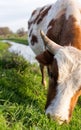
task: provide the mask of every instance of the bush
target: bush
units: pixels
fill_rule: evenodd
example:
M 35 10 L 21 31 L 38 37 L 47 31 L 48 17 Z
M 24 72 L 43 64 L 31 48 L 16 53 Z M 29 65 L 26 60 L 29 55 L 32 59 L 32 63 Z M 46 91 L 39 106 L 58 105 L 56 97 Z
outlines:
M 24 61 L 26 60 L 22 57 L 17 55 L 19 54 L 10 53 L 12 54 L 9 53 L 7 53 L 3 55 L 0 60 L 0 65 L 2 68 L 3 69 L 10 69 L 14 68 L 19 72 L 24 72 L 27 67 L 30 63 L 27 63 L 27 61 Z

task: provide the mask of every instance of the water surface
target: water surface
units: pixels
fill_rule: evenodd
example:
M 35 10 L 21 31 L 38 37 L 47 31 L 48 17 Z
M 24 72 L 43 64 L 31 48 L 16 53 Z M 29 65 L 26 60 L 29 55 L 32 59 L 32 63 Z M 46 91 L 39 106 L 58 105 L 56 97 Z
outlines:
M 31 48 L 29 47 L 31 46 L 26 45 L 13 42 L 11 41 L 5 40 L 2 42 L 6 42 L 12 45 L 10 46 L 9 51 L 12 52 L 13 52 L 18 54 L 22 56 L 28 61 L 31 63 L 37 63 L 36 58 L 35 60 L 35 55 Z

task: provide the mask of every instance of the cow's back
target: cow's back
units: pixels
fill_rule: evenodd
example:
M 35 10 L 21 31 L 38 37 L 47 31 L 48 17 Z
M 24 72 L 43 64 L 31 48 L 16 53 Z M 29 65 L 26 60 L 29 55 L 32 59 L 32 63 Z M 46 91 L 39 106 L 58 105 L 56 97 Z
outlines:
M 51 5 L 48 5 L 41 8 L 39 8 L 33 11 L 33 12 L 30 19 L 29 18 L 28 26 L 29 44 L 30 45 L 32 49 L 36 54 L 37 55 L 43 52 L 45 48 L 43 44 L 43 42 L 40 36 L 40 30 L 43 30 L 46 35 L 52 40 L 59 44 L 63 45 L 63 46 L 71 44 L 71 45 L 76 47 L 79 48 L 76 44 L 75 46 L 75 42 L 76 40 L 77 44 L 81 44 L 79 43 L 81 36 L 81 31 L 80 26 L 81 18 L 80 11 L 78 7 L 74 1 L 75 0 L 58 0 L 57 2 Z M 76 37 L 77 35 L 78 37 L 78 38 Z

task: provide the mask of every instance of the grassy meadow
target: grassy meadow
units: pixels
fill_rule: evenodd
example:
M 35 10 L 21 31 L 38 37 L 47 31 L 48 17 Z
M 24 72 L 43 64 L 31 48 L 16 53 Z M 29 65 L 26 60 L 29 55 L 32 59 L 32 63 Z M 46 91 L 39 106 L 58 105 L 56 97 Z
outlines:
M 26 45 L 28 45 L 27 34 L 23 35 L 24 36 L 19 36 L 16 34 L 12 34 L 8 35 L 4 36 L 5 35 L 1 36 L 0 35 L 0 40 L 8 40 L 18 43 L 22 44 L 22 43 Z
M 21 57 L 16 54 L 12 54 L 7 51 L 9 46 L 8 44 L 2 43 L 0 41 L 0 130 L 81 130 L 81 98 L 79 98 L 79 100 L 77 104 L 73 113 L 72 119 L 70 123 L 68 125 L 66 124 L 61 125 L 61 126 L 56 122 L 50 119 L 48 119 L 46 115 L 44 110 L 46 99 L 47 89 L 43 89 L 45 88 L 41 85 L 41 74 L 39 69 L 37 65 L 35 64 L 32 65 L 26 61 Z

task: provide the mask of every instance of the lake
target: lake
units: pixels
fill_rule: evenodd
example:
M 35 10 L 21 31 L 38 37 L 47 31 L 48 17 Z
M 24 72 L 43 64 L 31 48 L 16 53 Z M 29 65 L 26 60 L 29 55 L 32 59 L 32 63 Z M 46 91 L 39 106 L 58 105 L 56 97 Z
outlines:
M 8 43 L 11 45 L 9 49 L 9 52 L 13 52 L 18 54 L 19 55 L 23 56 L 25 59 L 31 63 L 37 63 L 36 58 L 35 60 L 35 55 L 31 48 L 29 48 L 31 47 L 23 44 L 16 43 L 11 41 L 5 40 L 2 41 Z

